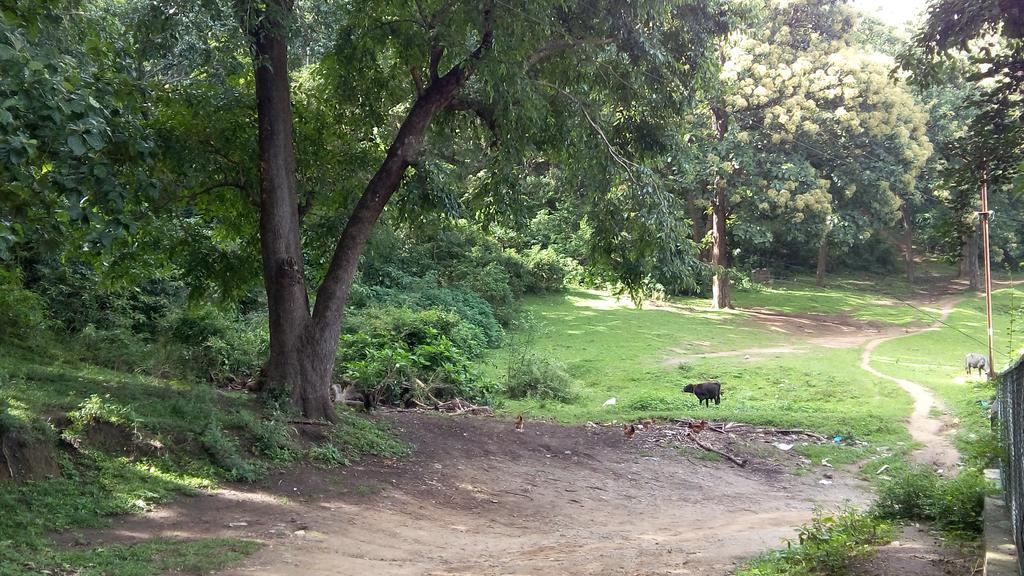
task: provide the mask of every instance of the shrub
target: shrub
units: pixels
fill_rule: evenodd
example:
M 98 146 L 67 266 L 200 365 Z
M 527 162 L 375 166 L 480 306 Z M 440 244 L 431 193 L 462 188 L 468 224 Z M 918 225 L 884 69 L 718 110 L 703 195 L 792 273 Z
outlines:
M 525 354 L 510 361 L 506 377 L 505 392 L 510 398 L 517 399 L 529 397 L 553 400 L 561 402 L 570 402 L 578 397 L 574 382 L 561 363 L 553 361 L 530 354 Z
M 7 343 L 24 345 L 29 341 L 38 340 L 42 334 L 46 333 L 50 329 L 46 316 L 44 300 L 33 292 L 23 288 L 20 275 L 15 271 L 7 270 L 0 268 L 0 341 Z
M 73 337 L 73 346 L 80 360 L 120 371 L 133 371 L 145 365 L 149 357 L 149 347 L 141 338 L 126 328 L 121 327 L 109 328 L 99 328 L 89 323 Z
M 200 440 L 204 448 L 216 465 L 225 471 L 228 479 L 234 481 L 254 482 L 260 478 L 266 469 L 260 462 L 248 459 L 243 456 L 237 439 L 223 431 L 217 423 L 211 422 L 201 436 Z
M 180 367 L 187 372 L 214 380 L 220 380 L 233 376 L 250 376 L 257 372 L 269 352 L 269 336 L 265 314 L 256 314 L 243 318 L 233 317 L 210 305 L 196 305 L 169 317 L 167 321 L 167 331 L 170 336 L 170 341 L 177 349 L 180 356 Z
M 420 309 L 438 308 L 455 313 L 464 321 L 464 339 L 457 336 L 453 341 L 461 347 L 470 351 L 480 345 L 492 348 L 500 346 L 504 332 L 494 313 L 493 309 L 489 303 L 477 294 L 468 290 L 436 287 L 424 290 L 416 295 L 415 300 Z
M 883 482 L 880 487 L 874 509 L 881 517 L 893 519 L 926 519 L 928 515 L 926 502 L 935 491 L 938 477 L 931 469 L 923 468 L 912 468 L 906 471 L 894 473 L 893 479 Z
M 548 248 L 541 249 L 535 246 L 524 253 L 523 257 L 525 262 L 526 272 L 524 283 L 524 288 L 527 293 L 542 294 L 560 291 L 564 289 L 565 281 L 570 269 L 568 262 L 552 250 Z
M 349 332 L 342 337 L 338 350 L 337 375 L 356 381 L 365 390 L 374 390 L 383 403 L 400 403 L 410 397 L 422 402 L 447 399 L 457 396 L 469 399 L 479 399 L 481 391 L 477 389 L 479 377 L 470 360 L 483 349 L 459 315 L 444 310 L 432 309 L 417 312 L 407 308 L 373 308 L 360 312 L 349 325 Z
M 985 495 L 990 488 L 981 471 L 967 468 L 956 476 L 948 479 L 941 478 L 929 468 L 915 467 L 903 472 L 897 473 L 893 479 L 884 482 L 879 489 L 879 496 L 874 506 L 875 513 L 884 518 L 931 521 L 940 529 L 963 534 L 979 534 L 982 528 L 981 517 Z
M 801 576 L 814 574 L 832 576 L 846 574 L 851 560 L 864 555 L 874 546 L 890 540 L 892 535 L 891 527 L 871 515 L 863 514 L 850 507 L 831 514 L 816 512 L 812 521 L 798 529 L 798 542 L 789 542 L 786 549 L 768 553 L 737 572 L 737 576 Z
M 990 488 L 983 474 L 977 469 L 965 469 L 955 477 L 938 482 L 927 504 L 928 514 L 940 529 L 966 534 L 980 534 L 982 529 L 982 515 L 985 497 Z
M 457 283 L 478 294 L 492 306 L 495 316 L 506 326 L 513 318 L 517 294 L 513 289 L 512 277 L 506 268 L 494 261 L 482 266 L 470 261 L 460 266 L 455 275 Z

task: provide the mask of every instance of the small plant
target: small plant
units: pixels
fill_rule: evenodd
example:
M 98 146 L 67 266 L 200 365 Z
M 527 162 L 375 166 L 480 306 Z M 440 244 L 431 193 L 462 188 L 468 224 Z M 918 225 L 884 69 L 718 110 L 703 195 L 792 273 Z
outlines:
M 991 488 L 981 472 L 975 469 L 966 469 L 956 476 L 948 479 L 941 478 L 930 469 L 918 467 L 896 474 L 892 480 L 886 481 L 880 486 L 879 497 L 874 506 L 874 511 L 878 516 L 889 519 L 924 520 L 933 522 L 937 528 L 951 532 L 968 536 L 979 534 L 982 528 L 981 514 L 985 495 Z
M 260 462 L 248 459 L 243 456 L 236 438 L 226 433 L 215 423 L 211 422 L 200 438 L 202 445 L 216 465 L 227 472 L 228 480 L 254 482 L 260 478 L 265 471 L 265 467 Z
M 560 402 L 570 402 L 579 397 L 573 380 L 562 363 L 541 357 L 532 350 L 532 342 L 537 333 L 537 329 L 531 317 L 524 317 L 510 341 L 509 348 L 509 357 L 503 384 L 507 396 L 512 399 L 535 398 L 542 401 L 549 400 Z
M 332 468 L 350 465 L 350 462 L 335 445 L 329 442 L 324 442 L 315 445 L 308 449 L 307 454 L 310 459 L 316 464 L 326 468 Z
M 510 398 L 517 399 L 530 397 L 545 400 L 552 400 L 560 402 L 571 402 L 578 397 L 574 382 L 565 369 L 564 364 L 529 354 L 520 358 L 515 362 L 510 362 L 505 384 L 505 391 Z
M 785 549 L 768 553 L 737 572 L 737 576 L 795 576 L 816 575 L 835 576 L 846 574 L 850 561 L 869 552 L 871 547 L 889 541 L 893 533 L 890 525 L 869 514 L 864 514 L 852 508 L 844 508 L 832 514 L 818 511 L 811 522 L 802 526 L 798 531 L 798 541 L 788 543 Z
M 351 414 L 341 413 L 339 421 L 331 432 L 331 440 L 335 445 L 340 447 L 341 453 L 346 459 L 354 461 L 363 456 L 372 455 L 395 457 L 401 457 L 409 454 L 409 446 L 395 437 L 387 424 L 371 421 Z
M 939 478 L 932 470 L 924 468 L 912 468 L 904 472 L 893 473 L 893 480 L 884 481 L 880 486 L 878 497 L 873 510 L 883 518 L 915 520 L 928 518 L 927 501 L 935 491 Z

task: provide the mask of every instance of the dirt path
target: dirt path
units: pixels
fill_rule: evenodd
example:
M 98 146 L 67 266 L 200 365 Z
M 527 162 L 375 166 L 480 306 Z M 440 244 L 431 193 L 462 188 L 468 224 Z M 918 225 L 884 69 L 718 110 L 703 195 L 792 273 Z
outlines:
M 896 540 L 887 545 L 879 547 L 866 557 L 855 561 L 851 571 L 854 576 L 963 576 L 977 574 L 977 550 L 967 543 L 957 543 L 939 539 L 921 526 L 915 525 L 908 525 L 903 527 Z
M 911 331 L 905 334 L 881 337 L 870 341 L 865 345 L 861 358 L 861 368 L 873 375 L 896 383 L 913 398 L 913 409 L 907 424 L 912 438 L 924 446 L 910 454 L 911 459 L 918 463 L 930 465 L 943 470 L 951 470 L 960 459 L 960 455 L 949 439 L 949 435 L 953 427 L 945 407 L 935 397 L 931 390 L 915 382 L 887 375 L 871 366 L 871 356 L 873 351 L 884 342 L 927 331 L 939 329 L 952 311 L 959 297 L 945 297 L 937 303 L 941 308 L 940 319 L 927 328 Z M 932 416 L 931 412 L 933 407 L 944 413 L 941 418 Z
M 241 566 L 222 573 L 226 576 L 265 575 L 439 576 L 444 575 L 725 575 L 746 559 L 777 546 L 811 516 L 814 507 L 867 502 L 867 487 L 837 469 L 830 484 L 822 484 L 816 472 L 798 477 L 763 456 L 742 469 L 725 462 L 713 462 L 640 442 L 641 436 L 627 441 L 619 428 L 571 427 L 528 421 L 525 433 L 516 433 L 509 422 L 485 418 L 399 413 L 388 415 L 401 435 L 417 446 L 411 457 L 397 461 L 379 461 L 342 470 L 297 469 L 274 476 L 262 490 L 225 490 L 177 501 L 147 516 L 118 518 L 113 528 L 70 537 L 78 545 L 133 541 L 156 537 L 246 537 L 265 541 L 265 547 Z M 763 443 L 752 452 L 797 459 Z

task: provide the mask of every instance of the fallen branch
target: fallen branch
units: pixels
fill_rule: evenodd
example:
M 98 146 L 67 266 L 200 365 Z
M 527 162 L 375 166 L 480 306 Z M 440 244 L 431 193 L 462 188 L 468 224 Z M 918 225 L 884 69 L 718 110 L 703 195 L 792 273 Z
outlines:
M 329 422 L 322 421 L 306 420 L 289 420 L 288 423 L 293 424 L 305 425 L 318 426 L 333 426 L 333 424 Z
M 821 441 L 829 441 L 825 436 L 811 432 L 800 429 L 779 429 L 774 431 L 775 433 L 782 434 L 799 434 L 811 437 L 817 439 Z
M 689 436 L 694 442 L 698 446 L 706 451 L 712 452 L 721 455 L 740 467 L 745 467 L 746 461 L 725 452 L 712 447 L 703 443 L 693 434 L 689 434 Z

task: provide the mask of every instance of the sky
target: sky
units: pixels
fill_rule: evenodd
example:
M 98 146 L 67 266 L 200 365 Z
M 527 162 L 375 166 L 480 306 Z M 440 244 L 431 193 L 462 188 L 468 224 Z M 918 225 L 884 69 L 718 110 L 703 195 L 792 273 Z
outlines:
M 928 0 L 853 0 L 851 4 L 864 12 L 878 17 L 888 23 L 902 29 L 906 22 L 914 20 L 919 13 L 925 9 Z

